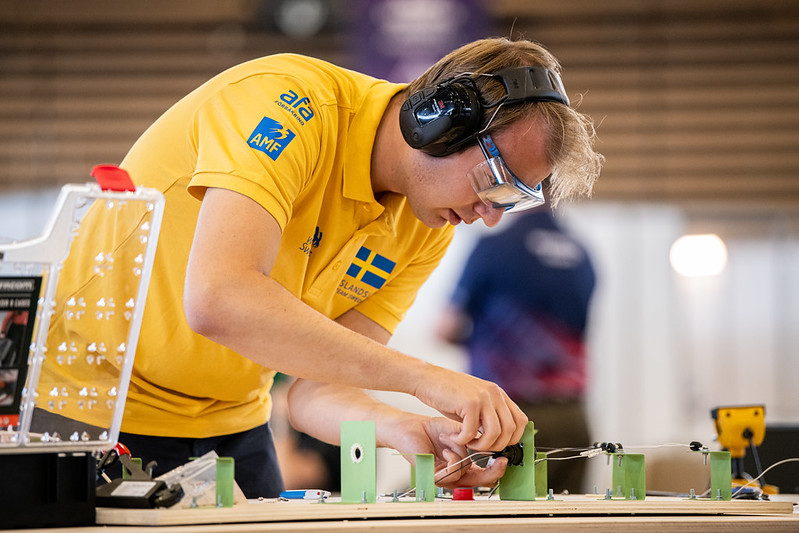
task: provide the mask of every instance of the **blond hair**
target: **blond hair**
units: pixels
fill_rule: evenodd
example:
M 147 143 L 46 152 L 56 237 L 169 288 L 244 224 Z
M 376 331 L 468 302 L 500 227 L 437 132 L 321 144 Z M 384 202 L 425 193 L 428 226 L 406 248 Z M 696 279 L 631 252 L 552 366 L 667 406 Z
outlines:
M 578 112 L 574 108 L 555 102 L 528 102 L 521 104 L 503 106 L 484 109 L 481 119 L 480 130 L 490 123 L 489 132 L 497 131 L 520 119 L 539 116 L 547 126 L 550 136 L 547 143 L 547 159 L 552 168 L 549 186 L 553 205 L 557 205 L 560 200 L 578 196 L 590 196 L 595 182 L 600 173 L 604 157 L 594 149 L 596 134 L 592 119 Z M 490 38 L 472 42 L 449 53 L 408 86 L 407 90 L 409 94 L 464 73 L 489 74 L 508 67 L 525 66 L 542 66 L 560 74 L 561 66 L 555 57 L 540 44 L 525 40 L 512 41 L 505 38 Z M 473 80 L 484 103 L 494 102 L 505 96 L 505 89 L 497 80 L 486 76 L 473 76 Z

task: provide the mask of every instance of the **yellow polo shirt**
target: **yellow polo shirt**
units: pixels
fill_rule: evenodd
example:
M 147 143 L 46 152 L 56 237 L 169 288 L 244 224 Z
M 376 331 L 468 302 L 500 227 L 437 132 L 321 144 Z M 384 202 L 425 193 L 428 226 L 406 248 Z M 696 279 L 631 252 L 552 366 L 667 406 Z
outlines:
M 137 185 L 155 188 L 165 193 L 166 207 L 121 431 L 162 436 L 205 437 L 244 431 L 267 421 L 271 407 L 269 392 L 275 372 L 191 331 L 182 308 L 185 271 L 201 201 L 207 187 L 228 189 L 251 197 L 274 216 L 284 233 L 271 276 L 302 301 L 332 319 L 353 307 L 392 332 L 416 297 L 416 293 L 442 257 L 452 237 L 452 227 L 431 230 L 414 217 L 404 197 L 389 193 L 376 202 L 370 183 L 370 158 L 376 129 L 391 97 L 404 87 L 382 81 L 308 57 L 280 54 L 250 61 L 221 73 L 176 103 L 143 134 L 121 164 Z M 86 284 L 75 278 L 67 294 L 77 296 Z M 82 258 L 92 255 L 88 244 Z M 63 327 L 50 333 L 66 334 Z

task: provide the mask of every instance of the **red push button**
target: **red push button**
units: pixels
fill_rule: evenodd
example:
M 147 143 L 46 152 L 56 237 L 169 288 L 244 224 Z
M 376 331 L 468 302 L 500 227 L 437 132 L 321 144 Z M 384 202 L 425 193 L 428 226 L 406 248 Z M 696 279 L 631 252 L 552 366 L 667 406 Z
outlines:
M 474 495 L 473 488 L 455 488 L 453 491 L 453 500 L 474 500 Z

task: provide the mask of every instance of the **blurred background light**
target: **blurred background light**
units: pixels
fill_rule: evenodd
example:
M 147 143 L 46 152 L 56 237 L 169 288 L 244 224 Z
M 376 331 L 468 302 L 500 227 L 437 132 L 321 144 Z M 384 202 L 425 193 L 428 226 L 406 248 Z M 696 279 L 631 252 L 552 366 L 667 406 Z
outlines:
M 678 273 L 687 277 L 710 276 L 719 274 L 725 267 L 727 260 L 727 249 L 722 239 L 717 234 L 697 234 L 695 235 L 684 235 L 675 241 L 670 250 L 670 262 L 673 269 Z
M 293 0 L 286 1 L 279 5 L 276 11 L 276 22 L 281 31 L 290 36 L 295 37 L 311 37 L 318 33 L 323 27 L 329 15 L 329 7 L 327 3 L 320 0 Z

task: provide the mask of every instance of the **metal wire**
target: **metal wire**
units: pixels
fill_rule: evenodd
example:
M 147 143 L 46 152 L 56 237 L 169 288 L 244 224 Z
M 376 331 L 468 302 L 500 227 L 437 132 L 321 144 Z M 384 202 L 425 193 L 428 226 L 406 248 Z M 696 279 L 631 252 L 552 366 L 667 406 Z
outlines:
M 736 495 L 732 499 L 740 498 L 741 494 L 741 491 L 748 486 L 757 481 L 767 472 L 775 467 L 785 463 L 794 462 L 799 462 L 799 458 L 789 458 L 777 462 L 773 464 L 767 468 L 759 475 L 748 482 L 746 484 L 736 488 Z

